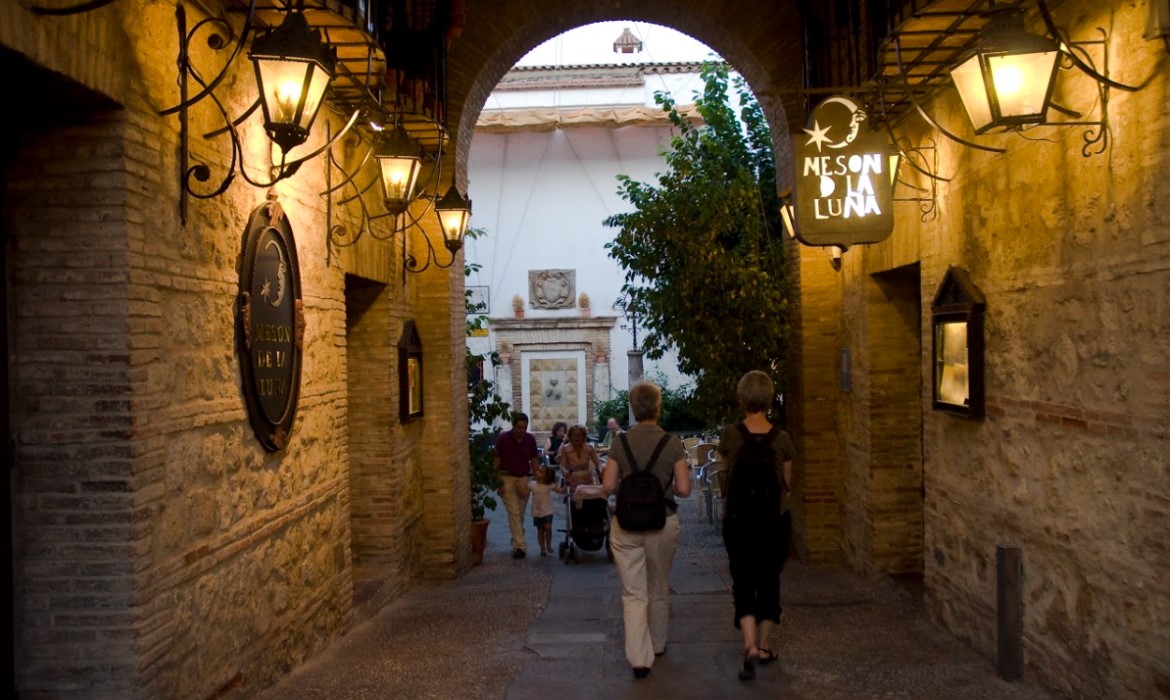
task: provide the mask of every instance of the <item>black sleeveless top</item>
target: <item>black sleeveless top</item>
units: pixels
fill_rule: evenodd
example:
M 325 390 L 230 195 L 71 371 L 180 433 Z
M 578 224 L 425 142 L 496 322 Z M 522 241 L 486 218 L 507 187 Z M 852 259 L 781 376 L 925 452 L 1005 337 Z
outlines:
M 554 465 L 557 464 L 557 455 L 562 445 L 567 442 L 567 437 L 559 440 L 555 435 L 549 437 L 550 443 L 550 447 L 549 454 L 547 455 L 549 463 Z

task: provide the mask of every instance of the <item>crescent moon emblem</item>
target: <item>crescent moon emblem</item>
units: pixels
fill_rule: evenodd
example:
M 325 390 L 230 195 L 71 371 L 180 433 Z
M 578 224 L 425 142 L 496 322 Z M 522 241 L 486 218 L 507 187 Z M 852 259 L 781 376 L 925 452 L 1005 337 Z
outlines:
M 273 307 L 278 307 L 282 304 L 286 291 L 287 273 L 287 269 L 281 249 L 274 240 L 270 240 L 265 247 L 265 249 L 275 249 L 277 255 L 280 260 L 277 272 L 277 285 L 276 300 L 269 299 L 266 292 L 264 296 L 265 300 Z
M 834 96 L 824 100 L 822 104 L 829 104 L 833 103 L 841 105 L 848 109 L 851 116 L 849 128 L 849 133 L 841 141 L 834 143 L 825 143 L 826 147 L 836 149 L 843 148 L 855 140 L 859 132 L 860 124 L 865 118 L 865 114 L 855 102 L 846 98 L 838 96 Z

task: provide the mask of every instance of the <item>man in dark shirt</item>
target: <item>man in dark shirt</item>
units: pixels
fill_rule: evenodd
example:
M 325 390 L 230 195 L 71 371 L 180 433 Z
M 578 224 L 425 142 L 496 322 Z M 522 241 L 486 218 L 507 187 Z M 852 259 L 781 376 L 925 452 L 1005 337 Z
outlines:
M 503 483 L 499 491 L 507 511 L 513 549 L 513 557 L 518 559 L 526 556 L 526 546 L 523 528 L 523 517 L 528 501 L 528 484 L 539 463 L 539 455 L 535 439 L 527 430 L 529 421 L 526 414 L 518 412 L 513 415 L 512 430 L 502 432 L 496 442 L 492 460 L 500 474 Z

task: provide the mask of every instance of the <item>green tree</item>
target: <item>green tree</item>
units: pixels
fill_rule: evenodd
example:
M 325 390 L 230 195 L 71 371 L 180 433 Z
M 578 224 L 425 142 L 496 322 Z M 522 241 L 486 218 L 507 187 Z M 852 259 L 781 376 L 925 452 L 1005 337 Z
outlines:
M 646 331 L 642 348 L 649 359 L 659 358 L 670 348 L 676 348 L 681 370 L 697 378 L 691 399 L 694 411 L 715 423 L 736 414 L 735 385 L 744 372 L 753 369 L 769 371 L 782 387 L 789 375 L 790 303 L 791 284 L 787 275 L 771 136 L 761 108 L 741 78 L 729 82 L 743 106 L 738 117 L 728 101 L 729 75 L 726 63 L 706 62 L 701 71 L 705 89 L 695 102 L 703 125 L 691 123 L 667 93 L 655 95 L 676 130 L 665 156 L 667 168 L 652 185 L 619 175 L 619 193 L 635 210 L 606 218 L 604 224 L 620 231 L 606 247 L 625 272 L 622 294 Z

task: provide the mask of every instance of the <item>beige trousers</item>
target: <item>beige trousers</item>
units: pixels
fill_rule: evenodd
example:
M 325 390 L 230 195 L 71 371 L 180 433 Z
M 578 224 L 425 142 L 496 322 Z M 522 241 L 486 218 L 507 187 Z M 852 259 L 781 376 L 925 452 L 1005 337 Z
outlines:
M 523 527 L 523 518 L 528 502 L 527 484 L 532 478 L 528 476 L 518 477 L 500 474 L 503 482 L 502 497 L 507 514 L 513 550 L 517 549 L 526 551 L 525 537 Z
M 621 529 L 615 517 L 611 519 L 611 544 L 622 588 L 622 601 L 626 657 L 632 667 L 652 667 L 655 654 L 665 651 L 669 624 L 669 587 L 668 576 L 678 545 L 680 529 L 679 517 L 675 514 L 667 517 L 663 530 L 648 532 L 629 532 Z

